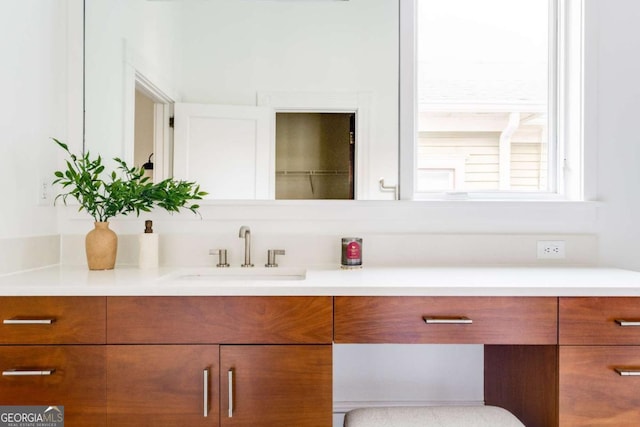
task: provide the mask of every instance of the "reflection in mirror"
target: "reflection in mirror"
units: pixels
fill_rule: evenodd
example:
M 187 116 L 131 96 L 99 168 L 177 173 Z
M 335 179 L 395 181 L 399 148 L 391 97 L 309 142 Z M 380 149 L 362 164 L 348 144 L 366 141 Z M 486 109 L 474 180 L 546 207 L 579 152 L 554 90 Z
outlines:
M 355 113 L 276 113 L 276 199 L 354 199 L 355 125 Z
M 356 156 L 352 173 L 354 199 L 390 199 L 390 194 L 379 190 L 379 178 L 384 176 L 391 185 L 396 183 L 398 146 L 398 0 L 360 0 L 317 2 L 298 1 L 218 0 L 179 1 L 175 0 L 85 0 L 85 148 L 108 158 L 118 156 L 138 166 L 149 159 L 148 147 L 135 159 L 136 123 L 136 88 L 151 88 L 154 94 L 154 133 L 162 135 L 153 142 L 154 176 L 158 179 L 174 174 L 178 178 L 190 179 L 191 158 L 180 157 L 180 138 L 168 125 L 173 106 L 180 103 L 237 107 L 258 107 L 260 93 L 287 93 L 312 99 L 320 95 L 328 98 L 341 93 L 369 94 L 366 128 L 358 124 Z M 252 180 L 252 191 L 224 194 L 202 185 L 214 199 L 276 199 L 275 182 L 281 180 L 276 173 L 275 113 L 294 113 L 303 111 L 279 110 L 273 105 L 265 105 L 268 111 L 266 147 L 258 148 L 268 156 L 267 177 L 253 163 L 225 171 L 225 182 Z M 304 111 L 324 111 L 323 106 L 307 106 Z M 315 176 L 313 194 L 322 187 Z M 232 159 L 215 159 L 223 164 Z
M 145 171 L 145 176 L 153 177 L 153 161 L 152 161 L 154 145 L 154 101 L 139 90 L 135 90 L 135 108 L 134 125 L 135 129 L 134 140 L 134 164 L 142 166 Z

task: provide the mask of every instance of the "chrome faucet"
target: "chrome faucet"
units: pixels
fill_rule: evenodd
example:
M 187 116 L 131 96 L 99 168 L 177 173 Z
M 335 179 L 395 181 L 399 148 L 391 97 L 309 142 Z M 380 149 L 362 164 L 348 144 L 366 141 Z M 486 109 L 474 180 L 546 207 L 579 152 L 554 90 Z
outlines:
M 245 247 L 244 264 L 241 265 L 241 267 L 252 267 L 255 265 L 251 264 L 251 234 L 249 226 L 241 226 L 239 232 L 239 238 L 245 238 Z

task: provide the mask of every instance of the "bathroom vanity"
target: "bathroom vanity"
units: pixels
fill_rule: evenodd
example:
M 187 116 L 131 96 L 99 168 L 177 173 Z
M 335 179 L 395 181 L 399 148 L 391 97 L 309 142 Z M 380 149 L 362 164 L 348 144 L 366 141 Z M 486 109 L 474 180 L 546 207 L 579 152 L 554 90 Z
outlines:
M 640 366 L 640 273 L 615 269 L 521 268 L 364 269 L 359 271 L 306 270 L 303 277 L 294 280 L 273 278 L 220 279 L 167 270 L 145 272 L 135 269 L 95 272 L 78 269 L 52 268 L 0 278 L 0 371 L 0 402 L 13 405 L 62 405 L 68 426 L 179 426 L 330 426 L 332 422 L 332 343 L 462 343 L 485 344 L 485 402 L 509 409 L 528 426 L 631 426 L 640 423 L 637 409 Z

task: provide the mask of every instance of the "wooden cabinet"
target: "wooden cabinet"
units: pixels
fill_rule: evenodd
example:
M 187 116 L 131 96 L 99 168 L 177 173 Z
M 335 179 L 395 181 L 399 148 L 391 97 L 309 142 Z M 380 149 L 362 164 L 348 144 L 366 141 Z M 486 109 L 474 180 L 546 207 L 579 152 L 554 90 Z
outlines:
M 640 298 L 560 298 L 559 325 L 559 417 L 561 426 L 605 426 L 628 427 L 640 425 L 640 412 L 638 406 L 640 391 L 640 309 Z
M 560 386 L 559 390 L 560 426 L 598 426 L 635 427 L 640 425 L 640 412 L 637 407 L 640 394 L 640 377 L 621 375 L 615 370 L 637 372 L 640 368 L 640 348 L 633 346 L 560 346 Z
M 557 344 L 557 298 L 477 297 L 335 297 L 335 342 L 340 343 L 464 343 L 490 344 Z
M 515 297 L 335 297 L 335 342 L 340 343 L 448 343 L 485 344 L 485 399 L 487 403 L 508 409 L 529 427 L 549 427 L 557 424 L 557 298 Z
M 221 427 L 256 427 L 289 426 L 327 427 L 332 425 L 332 345 L 260 345 L 238 346 L 221 346 Z
M 142 426 L 173 427 L 181 425 L 188 426 L 217 426 L 219 417 L 218 407 L 219 387 L 219 348 L 215 345 L 109 345 L 107 349 L 107 402 L 108 424 L 112 426 Z
M 603 297 L 582 297 L 570 298 L 566 297 L 559 300 L 559 340 L 561 345 L 640 345 L 640 298 Z
M 55 297 L 3 297 L 0 301 L 0 316 L 2 320 L 0 327 L 0 402 L 4 405 L 31 405 L 64 406 L 65 425 L 70 427 L 83 426 L 104 426 L 106 422 L 105 414 L 106 388 L 105 349 L 105 298 Z
M 0 346 L 0 401 L 2 405 L 13 405 L 64 406 L 65 426 L 80 427 L 105 426 L 105 347 L 93 345 L 80 346 L 75 345 L 45 346 Z
M 0 305 L 0 344 L 105 344 L 105 320 L 106 306 L 104 297 L 2 297 Z
M 484 355 L 484 390 L 485 404 L 506 408 L 519 418 L 528 427 L 545 427 L 558 426 L 558 393 L 557 389 L 558 367 L 558 350 L 556 345 L 486 345 Z
M 64 405 L 66 426 L 206 426 L 225 427 L 291 425 L 299 427 L 326 427 L 332 424 L 332 343 L 460 343 L 485 344 L 485 403 L 508 408 L 529 427 L 617 426 L 640 426 L 640 412 L 637 408 L 640 391 L 640 298 L 462 297 L 175 297 L 0 297 L 0 402 L 4 405 Z
M 138 344 L 151 343 L 169 343 L 173 344 L 188 343 L 258 343 L 265 344 L 330 343 L 332 338 L 332 324 L 333 310 L 331 297 L 109 297 L 107 309 L 108 342 L 113 344 L 134 343 Z
M 155 426 L 220 426 L 253 426 L 294 425 L 302 427 L 329 426 L 332 418 L 332 365 L 333 297 L 5 297 L 0 300 L 0 371 L 0 403 L 10 405 L 64 405 L 66 426 Z M 228 416 L 229 396 L 236 402 L 232 417 Z M 234 372 L 230 395 L 228 371 Z M 221 417 L 221 401 L 227 412 Z
M 177 426 L 253 426 L 294 425 L 300 427 L 330 426 L 332 416 L 332 361 L 333 299 L 329 297 L 108 297 L 107 314 L 108 426 Z

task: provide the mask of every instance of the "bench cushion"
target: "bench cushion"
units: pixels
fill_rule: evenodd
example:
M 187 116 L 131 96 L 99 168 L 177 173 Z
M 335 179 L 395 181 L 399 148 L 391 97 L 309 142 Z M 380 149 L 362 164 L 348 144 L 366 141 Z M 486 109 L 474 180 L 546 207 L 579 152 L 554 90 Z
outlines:
M 495 406 L 439 406 L 437 407 L 393 407 L 371 408 L 361 408 L 350 411 L 345 415 L 344 427 L 525 427 L 513 414 L 506 410 Z

